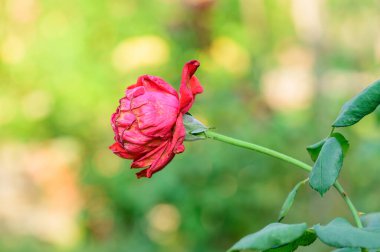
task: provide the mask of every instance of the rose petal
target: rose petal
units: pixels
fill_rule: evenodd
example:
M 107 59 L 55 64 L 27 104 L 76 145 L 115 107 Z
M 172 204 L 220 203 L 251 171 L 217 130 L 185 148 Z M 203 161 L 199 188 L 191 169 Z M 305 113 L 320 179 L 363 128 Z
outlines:
M 136 118 L 134 114 L 130 111 L 121 111 L 118 115 L 114 116 L 116 117 L 114 123 L 116 127 L 130 128 L 132 124 L 136 121 Z
M 148 136 L 166 138 L 170 137 L 172 129 L 177 119 L 179 103 L 177 98 L 172 95 L 165 93 L 153 92 L 149 92 L 144 95 L 136 98 L 132 100 L 132 111 L 134 114 L 138 123 L 138 128 L 144 134 Z M 138 105 L 145 102 L 147 103 L 145 105 L 139 106 Z
M 112 121 L 116 122 L 117 120 L 118 125 L 127 126 L 132 124 L 135 119 L 135 118 L 132 112 L 131 111 L 131 103 L 129 99 L 126 98 L 128 97 L 123 97 L 123 98 L 119 100 L 119 106 L 115 114 L 117 114 L 116 115 L 112 117 L 111 121 Z
M 181 113 L 186 113 L 191 107 L 194 101 L 196 94 L 202 93 L 203 92 L 203 88 L 198 80 L 195 76 L 193 76 L 200 64 L 197 60 L 192 60 L 185 64 L 184 69 L 183 67 L 182 78 L 180 88 L 180 109 Z
M 136 120 L 134 115 L 130 111 L 130 101 L 125 97 L 123 97 L 123 98 L 119 100 L 119 105 L 116 110 L 116 112 L 112 114 L 111 119 L 111 125 L 115 134 L 115 138 L 114 136 L 115 141 L 122 142 L 121 137 L 121 135 L 125 128 L 129 128 L 132 123 Z
M 160 158 L 156 159 L 152 165 L 150 167 L 143 170 L 137 173 L 136 174 L 137 178 L 145 177 L 150 178 L 151 178 L 153 174 L 161 170 L 174 158 L 175 154 L 172 152 L 168 151 L 168 149 L 164 149 L 164 150 Z M 166 148 L 168 146 L 167 144 Z
M 120 133 L 121 139 L 121 141 L 124 143 L 129 143 L 141 145 L 143 146 L 148 144 L 150 142 L 156 138 L 148 136 L 147 136 L 141 132 L 141 131 L 138 127 L 137 121 L 128 128 L 126 128 Z
M 155 160 L 160 159 L 162 155 L 165 150 L 170 145 L 169 141 L 163 141 L 165 142 L 161 142 L 160 146 L 157 147 L 153 149 L 149 152 L 142 156 L 137 159 L 135 159 L 131 165 L 131 168 L 143 168 L 151 166 L 155 161 Z
M 177 154 L 182 153 L 185 149 L 184 145 L 183 144 L 186 134 L 186 130 L 184 125 L 183 122 L 183 118 L 182 114 L 180 114 L 177 119 L 173 134 L 172 145 L 173 152 Z
M 142 86 L 138 86 L 134 88 L 127 88 L 126 92 L 126 96 L 128 100 L 131 100 L 136 97 L 143 95 L 145 92 L 145 87 Z
M 138 159 L 155 149 L 158 146 L 149 146 L 136 144 L 130 143 L 124 143 L 124 148 L 127 153 L 128 153 L 135 158 L 133 159 Z
M 153 174 L 159 171 L 165 167 L 174 157 L 176 153 L 180 153 L 184 151 L 183 143 L 186 133 L 183 123 L 182 115 L 180 115 L 177 120 L 173 135 L 171 141 L 166 143 L 159 147 L 159 151 L 151 151 L 155 153 L 146 158 L 146 162 L 142 163 L 138 163 L 140 167 L 144 167 L 143 165 L 151 165 L 148 168 L 136 174 L 138 178 L 142 177 L 146 177 L 150 178 Z M 137 163 L 133 162 L 136 166 Z
M 114 141 L 119 141 L 118 126 L 116 124 L 116 118 L 118 117 L 119 113 L 119 107 L 118 107 L 115 113 L 112 114 L 111 119 L 111 125 L 115 135 L 114 139 L 116 140 Z
M 141 171 L 137 173 L 136 174 L 137 178 L 147 177 L 147 173 L 148 169 L 145 169 Z
M 160 150 L 161 154 L 159 157 L 155 157 L 153 160 L 153 162 L 150 166 L 150 167 L 136 174 L 138 178 L 144 177 L 148 177 L 149 178 L 155 173 L 161 170 L 162 169 L 174 158 L 175 154 L 171 151 L 169 149 L 170 144 L 168 143 L 164 146 L 165 148 Z
M 123 158 L 128 159 L 133 159 L 134 157 L 134 156 L 129 154 L 129 153 L 124 150 L 123 146 L 121 146 L 121 144 L 117 142 L 116 141 L 113 145 L 109 146 L 109 149 L 113 151 L 113 153 Z
M 162 92 L 160 93 L 164 92 L 170 94 L 171 94 L 178 98 L 178 95 L 176 90 L 169 84 L 162 79 L 158 77 L 149 75 L 143 75 L 138 78 L 138 85 L 140 85 L 144 86 L 147 91 Z

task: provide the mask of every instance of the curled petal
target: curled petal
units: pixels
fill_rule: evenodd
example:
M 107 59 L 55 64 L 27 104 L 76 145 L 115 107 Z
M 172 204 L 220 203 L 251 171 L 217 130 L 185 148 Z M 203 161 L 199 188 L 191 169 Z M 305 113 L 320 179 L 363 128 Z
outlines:
M 164 151 L 168 148 L 169 144 L 169 141 L 165 141 L 160 144 L 160 146 L 153 149 L 149 152 L 137 159 L 135 159 L 131 165 L 131 168 L 142 168 L 149 167 L 150 169 L 151 165 L 156 161 L 154 160 L 160 159 Z
M 129 153 L 134 159 L 138 158 L 142 156 L 146 153 L 152 150 L 152 148 L 147 148 L 142 145 L 135 144 L 131 143 L 125 143 L 124 145 L 125 151 Z
M 148 154 L 147 156 L 140 159 L 139 162 L 133 162 L 132 167 L 145 167 L 149 165 L 148 168 L 136 174 L 138 178 L 142 177 L 146 177 L 150 178 L 154 174 L 162 169 L 173 159 L 175 155 L 184 151 L 183 143 L 186 133 L 183 123 L 182 115 L 180 115 L 177 120 L 176 123 L 171 141 L 166 142 L 160 146 L 160 147 L 153 151 L 151 155 Z
M 115 141 L 116 141 L 120 142 L 119 131 L 118 126 L 116 124 L 116 118 L 118 117 L 119 113 L 119 107 L 118 107 L 115 113 L 112 114 L 111 119 L 111 125 L 115 135 L 114 137 Z
M 145 145 L 146 145 L 154 140 L 154 138 L 147 136 L 140 131 L 138 127 L 137 122 L 136 122 L 132 124 L 130 128 L 124 129 L 124 131 L 120 133 L 121 141 L 125 143 L 130 143 L 144 146 Z
M 112 124 L 115 134 L 115 140 L 121 143 L 123 142 L 123 135 L 127 130 L 131 128 L 133 124 L 135 124 L 136 120 L 133 115 L 133 114 L 129 112 L 130 113 L 121 112 L 123 113 L 120 113 L 113 123 L 113 126 Z
M 178 98 L 166 93 L 152 92 L 148 92 L 146 95 L 135 98 L 132 102 L 133 112 L 137 120 L 139 130 L 144 134 L 148 136 L 166 138 L 170 137 L 172 129 L 176 121 L 178 113 L 178 109 L 179 105 Z M 140 104 L 145 102 L 146 104 L 142 106 L 137 106 Z
M 198 80 L 194 75 L 197 69 L 200 65 L 199 61 L 193 60 L 185 64 L 184 69 L 183 67 L 182 78 L 180 88 L 180 110 L 183 114 L 187 112 L 191 107 L 194 101 L 196 95 L 203 92 L 203 88 Z
M 128 89 L 127 87 L 126 93 L 126 97 L 128 100 L 132 100 L 134 98 L 139 96 L 144 95 L 145 91 L 146 91 L 144 87 L 142 86 L 136 86 L 136 87 L 131 89 L 130 86 Z
M 121 137 L 122 133 L 125 129 L 130 127 L 134 121 L 136 121 L 135 117 L 130 110 L 130 101 L 125 97 L 123 97 L 123 98 L 119 100 L 119 105 L 117 108 L 116 112 L 112 114 L 111 121 L 111 125 L 115 134 L 115 141 L 122 142 Z
M 173 134 L 172 145 L 173 152 L 176 154 L 182 153 L 185 149 L 184 145 L 183 144 L 186 134 L 186 130 L 184 125 L 183 122 L 183 118 L 182 114 L 180 114 L 177 119 Z
M 119 127 L 127 128 L 131 127 L 131 126 L 136 120 L 135 116 L 134 115 L 131 111 L 121 111 L 116 117 L 115 115 L 115 119 L 114 123 Z
M 175 89 L 169 84 L 162 79 L 158 77 L 149 75 L 144 75 L 139 77 L 136 84 L 132 86 L 131 86 L 126 90 L 134 88 L 138 86 L 144 86 L 147 91 L 162 92 L 168 93 L 173 95 L 178 98 L 178 95 Z
M 150 178 L 153 174 L 161 170 L 162 169 L 174 158 L 175 154 L 168 148 L 170 148 L 170 144 L 169 142 L 163 147 L 165 148 L 160 149 L 160 152 L 156 153 L 157 157 L 152 159 L 154 161 L 153 162 L 150 166 L 150 167 L 136 174 L 138 178 L 142 177 L 146 177 Z
M 131 154 L 126 151 L 120 143 L 116 142 L 113 145 L 109 146 L 109 149 L 115 154 L 123 158 L 127 159 L 131 159 L 134 157 Z

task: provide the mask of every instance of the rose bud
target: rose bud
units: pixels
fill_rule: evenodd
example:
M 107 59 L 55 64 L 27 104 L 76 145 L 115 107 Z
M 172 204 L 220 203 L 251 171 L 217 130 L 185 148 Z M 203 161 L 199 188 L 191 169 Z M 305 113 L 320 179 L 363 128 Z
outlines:
M 201 93 L 203 89 L 198 80 L 194 75 L 195 72 L 200 65 L 198 61 L 192 60 L 185 64 L 183 70 L 179 93 L 169 84 L 159 77 L 144 75 L 139 77 L 136 84 L 128 87 L 124 97 L 120 99 L 120 104 L 111 118 L 111 123 L 115 136 L 115 143 L 109 147 L 115 154 L 123 158 L 133 160 L 130 168 L 146 168 L 136 174 L 138 178 L 142 177 L 146 177 L 150 178 L 154 173 L 164 168 L 173 158 L 177 154 L 182 153 L 185 149 L 183 142 L 185 140 L 186 130 L 183 121 L 184 116 L 191 107 L 197 94 Z

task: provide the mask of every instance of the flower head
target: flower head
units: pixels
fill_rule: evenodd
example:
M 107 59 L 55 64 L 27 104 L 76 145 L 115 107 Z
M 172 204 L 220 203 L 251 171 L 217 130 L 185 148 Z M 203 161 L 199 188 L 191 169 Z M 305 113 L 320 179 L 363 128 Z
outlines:
M 194 75 L 200 64 L 195 59 L 185 64 L 183 70 L 179 93 L 170 85 L 160 78 L 155 76 L 145 75 L 139 77 L 136 84 L 128 87 L 124 97 L 120 99 L 120 104 L 111 118 L 111 124 L 115 134 L 115 143 L 109 147 L 114 153 L 120 157 L 133 160 L 130 168 L 146 168 L 137 173 L 137 178 L 146 177 L 150 178 L 154 173 L 164 168 L 173 158 L 177 154 L 185 150 L 183 143 L 186 135 L 186 131 L 183 122 L 183 116 L 191 107 L 197 94 L 201 93 L 203 89 L 198 80 Z

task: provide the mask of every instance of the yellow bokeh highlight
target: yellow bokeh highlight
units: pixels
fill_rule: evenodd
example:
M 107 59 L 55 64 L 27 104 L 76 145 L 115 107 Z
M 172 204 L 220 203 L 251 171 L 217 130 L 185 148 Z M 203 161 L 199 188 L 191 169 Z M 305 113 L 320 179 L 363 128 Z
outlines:
M 113 52 L 112 57 L 112 61 L 115 68 L 117 71 L 124 73 L 137 68 L 147 66 L 152 66 L 161 65 L 167 62 L 169 57 L 169 46 L 167 42 L 160 37 L 156 36 L 142 36 L 140 37 L 128 38 L 120 42 L 116 47 Z
M 210 55 L 214 62 L 223 68 L 231 74 L 239 76 L 247 73 L 250 67 L 250 63 L 249 52 L 244 48 L 230 38 L 226 37 L 219 37 L 213 41 L 209 51 Z
M 147 217 L 150 227 L 158 231 L 166 233 L 174 232 L 178 229 L 180 222 L 181 217 L 179 213 L 179 212 L 175 206 L 168 204 L 158 204 L 151 209 L 148 214 Z
M 179 211 L 174 205 L 165 203 L 161 203 L 156 205 L 147 213 L 146 218 L 149 224 L 148 228 L 147 233 L 150 239 L 156 243 L 168 246 L 173 246 L 177 247 L 179 238 L 178 235 L 178 229 L 181 222 L 181 216 Z M 177 249 L 173 251 L 178 251 L 179 248 L 175 248 Z
M 290 47 L 282 50 L 276 55 L 280 66 L 265 73 L 262 77 L 261 88 L 264 99 L 268 106 L 275 110 L 284 112 L 287 111 L 303 109 L 309 107 L 312 101 L 314 93 L 314 82 L 313 69 L 315 62 L 315 55 L 310 51 L 301 47 Z
M 263 76 L 262 83 L 262 92 L 265 100 L 271 108 L 280 111 L 284 111 L 300 109 L 308 107 L 312 101 L 313 91 L 313 81 L 311 73 L 303 68 L 291 67 L 283 67 L 278 69 L 270 71 Z
M 24 41 L 19 37 L 11 34 L 7 36 L 1 44 L 0 53 L 0 58 L 4 63 L 11 64 L 18 64 L 22 62 L 25 56 L 26 50 Z
M 38 15 L 39 9 L 39 5 L 37 0 L 7 0 L 6 3 L 5 8 L 10 19 L 19 23 L 27 23 L 35 21 Z
M 35 90 L 24 96 L 21 101 L 21 109 L 25 117 L 31 120 L 37 120 L 42 119 L 49 115 L 51 111 L 53 100 L 53 96 L 52 98 L 51 94 L 44 90 Z

